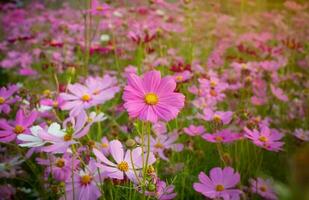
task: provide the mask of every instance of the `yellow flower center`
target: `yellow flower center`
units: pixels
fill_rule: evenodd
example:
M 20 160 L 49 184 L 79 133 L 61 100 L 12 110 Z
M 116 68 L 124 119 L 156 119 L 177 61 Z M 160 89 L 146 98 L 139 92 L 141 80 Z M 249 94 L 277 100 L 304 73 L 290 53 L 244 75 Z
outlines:
M 61 159 L 57 159 L 56 164 L 56 166 L 60 168 L 64 167 L 65 163 L 64 159 L 60 158 Z
M 263 184 L 260 188 L 260 189 L 262 192 L 266 192 L 267 191 L 267 187 L 264 185 Z
M 103 148 L 108 148 L 109 147 L 108 143 L 102 143 L 101 146 Z
M 59 107 L 57 106 L 59 105 L 57 101 L 53 101 L 53 105 L 52 103 L 53 107 L 57 108 L 55 107 Z
M 219 185 L 216 186 L 216 191 L 220 192 L 224 190 L 224 186 L 219 184 Z
M 216 91 L 213 89 L 210 90 L 210 95 L 214 97 L 216 97 L 218 95 Z
M 268 138 L 264 136 L 260 136 L 259 139 L 259 141 L 264 142 L 264 143 L 268 141 Z
M 51 91 L 47 89 L 43 91 L 44 96 L 48 96 L 47 97 L 51 95 Z
M 217 86 L 217 82 L 215 81 L 211 81 L 210 84 L 211 87 L 213 87 Z
M 149 105 L 156 105 L 158 102 L 158 96 L 156 94 L 152 93 L 149 93 L 145 95 L 145 103 Z
M 220 142 L 224 139 L 220 136 L 216 136 L 215 139 L 217 142 Z
M 129 166 L 127 162 L 123 161 L 120 163 L 119 163 L 117 167 L 118 167 L 118 169 L 124 172 L 127 172 L 129 170 Z
M 16 125 L 14 129 L 14 131 L 16 134 L 20 134 L 24 132 L 25 130 L 25 128 L 24 127 L 20 125 Z
M 0 97 L 0 104 L 3 104 L 5 100 L 3 97 Z
M 80 179 L 81 184 L 84 185 L 88 185 L 92 180 L 92 176 L 88 175 L 83 175 Z
M 98 11 L 103 11 L 104 9 L 104 7 L 102 6 L 97 6 L 96 9 Z
M 221 123 L 221 121 L 222 121 L 220 116 L 215 114 L 213 117 L 213 121 L 217 123 Z
M 63 141 L 70 141 L 72 139 L 72 135 L 68 134 L 66 134 L 63 139 L 65 140 Z
M 163 144 L 162 144 L 159 142 L 158 142 L 153 146 L 156 148 L 164 148 Z
M 91 96 L 88 94 L 84 94 L 81 99 L 83 100 L 81 101 L 87 102 L 91 100 Z
M 242 65 L 241 63 L 241 69 L 247 69 L 247 64 L 243 63 Z
M 179 75 L 180 76 L 176 76 L 176 80 L 178 81 L 182 81 L 183 80 L 183 76 Z

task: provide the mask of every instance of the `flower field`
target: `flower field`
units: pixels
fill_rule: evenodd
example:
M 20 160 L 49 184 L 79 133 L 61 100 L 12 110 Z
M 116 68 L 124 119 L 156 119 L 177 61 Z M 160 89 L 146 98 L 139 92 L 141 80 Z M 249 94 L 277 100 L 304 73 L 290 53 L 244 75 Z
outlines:
M 228 200 L 309 200 L 309 2 L 302 0 L 295 1 L 263 0 L 73 0 L 66 1 L 54 0 L 24 0 L 0 1 L 0 200 L 14 199 L 109 200 L 168 200 L 172 199 L 187 200 L 203 199 Z

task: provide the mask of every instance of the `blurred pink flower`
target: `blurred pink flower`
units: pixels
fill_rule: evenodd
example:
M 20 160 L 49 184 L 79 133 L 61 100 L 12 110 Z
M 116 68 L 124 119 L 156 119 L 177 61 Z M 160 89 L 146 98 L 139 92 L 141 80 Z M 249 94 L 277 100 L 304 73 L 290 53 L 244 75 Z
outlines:
M 255 181 L 255 179 L 251 179 L 250 181 L 251 189 L 254 193 L 256 193 L 262 197 L 268 200 L 276 200 L 278 199 L 273 189 L 272 189 L 270 180 L 265 180 L 261 178 L 257 178 Z
M 207 133 L 202 136 L 202 138 L 209 142 L 216 143 L 228 143 L 232 142 L 241 138 L 241 134 L 234 133 L 228 129 L 225 129 L 218 131 L 212 134 Z
M 275 87 L 275 86 L 271 84 L 271 86 L 270 86 L 272 94 L 277 98 L 282 101 L 287 102 L 289 100 L 287 96 L 286 96 L 281 88 L 277 87 Z
M 225 111 L 214 111 L 211 109 L 206 108 L 206 109 L 203 110 L 203 114 L 198 114 L 198 116 L 202 119 L 206 121 L 212 121 L 217 123 L 228 124 L 229 124 L 232 119 L 233 113 L 234 112 L 229 111 L 223 112 Z
M 116 84 L 116 79 L 109 76 L 110 75 L 106 75 L 102 78 L 98 77 L 88 77 L 85 82 L 85 86 L 78 83 L 68 85 L 68 89 L 69 93 L 61 93 L 60 96 L 64 101 L 64 103 L 61 107 L 61 109 L 66 110 L 70 110 L 70 116 L 76 116 L 82 112 L 84 112 L 84 110 L 97 105 L 105 103 L 108 100 L 112 99 L 119 90 L 119 88 Z
M 204 127 L 201 125 L 199 126 L 191 125 L 188 127 L 183 129 L 186 134 L 190 136 L 197 136 L 203 134 L 205 131 Z
M 200 172 L 199 177 L 199 181 L 201 182 L 195 183 L 194 183 L 193 187 L 195 191 L 199 192 L 205 196 L 212 199 L 216 199 L 223 198 L 224 200 L 235 199 L 240 199 L 239 195 L 243 192 L 239 189 L 235 189 L 235 186 L 239 183 L 240 179 L 240 177 L 239 173 L 235 172 L 234 173 L 234 169 L 230 167 L 226 167 L 223 169 L 217 167 L 210 170 L 209 176 L 205 175 L 205 173 L 204 172 Z
M 256 145 L 270 151 L 277 151 L 281 150 L 284 143 L 279 140 L 284 136 L 275 129 L 271 129 L 266 126 L 261 126 L 259 131 L 255 129 L 253 130 L 251 130 L 247 128 L 243 129 L 245 130 L 245 132 L 244 136 L 251 140 Z
M 19 87 L 16 85 L 9 85 L 7 88 L 3 87 L 0 90 L 0 113 L 3 113 L 1 112 L 8 114 L 11 110 L 10 105 L 16 102 L 18 98 L 12 96 L 19 90 Z
M 29 134 L 29 127 L 33 125 L 33 124 L 37 118 L 38 113 L 35 111 L 31 111 L 27 116 L 25 113 L 22 109 L 19 109 L 16 114 L 16 116 L 15 121 L 9 121 L 2 119 L 0 121 L 0 141 L 3 142 L 10 142 L 16 139 L 17 135 L 22 134 Z

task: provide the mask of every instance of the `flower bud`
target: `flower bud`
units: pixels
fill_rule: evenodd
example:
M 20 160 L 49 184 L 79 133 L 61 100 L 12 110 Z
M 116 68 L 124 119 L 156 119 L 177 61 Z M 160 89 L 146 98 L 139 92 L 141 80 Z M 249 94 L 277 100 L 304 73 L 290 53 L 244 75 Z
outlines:
M 136 145 L 136 144 L 135 140 L 130 138 L 131 139 L 128 139 L 125 143 L 127 148 L 131 149 L 135 147 Z
M 155 191 L 156 189 L 156 185 L 152 183 L 151 182 L 148 186 L 148 190 L 151 191 Z

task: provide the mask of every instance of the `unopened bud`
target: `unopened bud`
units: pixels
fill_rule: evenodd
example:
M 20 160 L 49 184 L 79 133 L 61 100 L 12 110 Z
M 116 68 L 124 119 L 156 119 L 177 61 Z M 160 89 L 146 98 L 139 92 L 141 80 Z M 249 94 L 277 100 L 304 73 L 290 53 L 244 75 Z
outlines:
M 151 191 L 155 191 L 156 189 L 156 185 L 152 183 L 151 182 L 148 186 L 148 190 Z
M 136 144 L 135 140 L 131 139 L 128 139 L 125 143 L 127 147 L 127 148 L 131 149 L 135 147 L 136 145 Z

